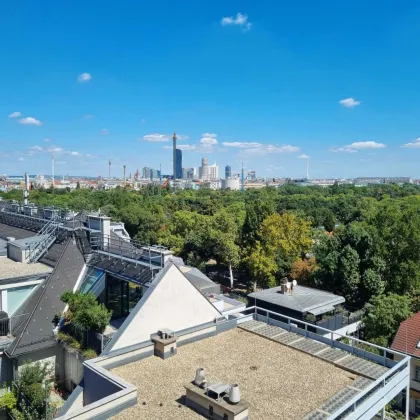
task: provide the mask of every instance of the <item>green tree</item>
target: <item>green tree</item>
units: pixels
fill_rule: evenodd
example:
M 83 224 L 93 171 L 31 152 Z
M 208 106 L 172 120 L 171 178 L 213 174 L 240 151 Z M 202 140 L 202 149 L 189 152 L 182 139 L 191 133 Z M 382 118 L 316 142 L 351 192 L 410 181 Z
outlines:
M 67 291 L 62 294 L 61 298 L 62 302 L 68 304 L 68 310 L 64 315 L 66 324 L 73 324 L 81 327 L 87 330 L 92 330 L 101 333 L 103 332 L 109 323 L 112 313 L 103 304 L 99 304 L 94 294 L 90 292 L 86 294 L 83 294 L 79 292 L 75 292 Z
M 362 320 L 365 330 L 365 337 L 367 340 L 377 344 L 389 346 L 399 327 L 401 322 L 412 316 L 411 307 L 411 299 L 407 296 L 402 296 L 391 293 L 387 295 L 381 295 L 373 297 L 365 307 L 365 314 Z
M 275 274 L 277 271 L 278 267 L 273 257 L 267 254 L 264 250 L 259 241 L 257 241 L 254 247 L 250 253 L 245 259 L 245 262 L 251 275 L 253 285 L 254 292 L 257 288 L 265 288 L 274 287 L 276 284 Z

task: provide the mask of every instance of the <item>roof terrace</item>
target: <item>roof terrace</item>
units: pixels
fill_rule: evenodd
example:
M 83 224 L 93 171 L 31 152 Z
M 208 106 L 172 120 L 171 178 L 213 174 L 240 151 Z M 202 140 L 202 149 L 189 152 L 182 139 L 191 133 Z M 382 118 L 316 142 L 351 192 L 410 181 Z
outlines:
M 167 418 L 185 420 L 203 418 L 199 414 L 184 405 L 182 397 L 185 393 L 184 385 L 194 380 L 195 368 L 204 367 L 209 384 L 220 382 L 228 384 L 238 383 L 242 397 L 250 404 L 250 414 L 257 419 L 300 419 L 315 409 L 339 390 L 353 383 L 357 376 L 324 361 L 241 329 L 237 328 L 220 334 L 179 348 L 176 356 L 165 360 L 156 357 L 152 357 L 116 368 L 111 371 L 139 389 L 138 404 L 116 416 L 115 419 L 138 419 Z
M 385 413 L 385 406 L 409 385 L 410 358 L 388 349 L 366 343 L 352 337 L 345 337 L 347 341 L 339 341 L 335 332 L 318 328 L 316 333 L 311 331 L 314 325 L 259 308 L 251 307 L 226 319 L 220 319 L 182 331 L 176 332 L 178 350 L 174 356 L 163 360 L 153 356 L 153 341 L 145 341 L 123 349 L 112 350 L 96 359 L 85 362 L 85 377 L 84 388 L 79 388 L 63 412 L 59 420 L 80 419 L 99 414 L 113 416 L 118 419 L 139 419 L 160 418 L 187 419 L 200 418 L 199 414 L 187 406 L 188 402 L 185 397 L 185 386 L 190 386 L 197 368 L 205 368 L 208 386 L 216 383 L 239 384 L 243 400 L 249 407 L 249 413 L 253 418 L 276 419 L 303 419 L 307 420 L 336 419 L 359 420 L 373 418 L 381 412 Z M 82 407 L 75 402 L 80 400 L 83 394 L 86 406 Z M 107 391 L 99 391 L 98 381 L 103 382 Z M 395 353 L 404 358 L 399 361 L 392 360 Z

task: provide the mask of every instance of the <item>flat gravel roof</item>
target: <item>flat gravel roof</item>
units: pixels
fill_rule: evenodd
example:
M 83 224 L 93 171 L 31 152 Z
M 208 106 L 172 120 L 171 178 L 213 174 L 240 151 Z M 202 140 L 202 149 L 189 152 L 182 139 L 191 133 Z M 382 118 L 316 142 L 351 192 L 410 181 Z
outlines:
M 0 279 L 5 279 L 21 277 L 40 274 L 44 273 L 48 273 L 52 271 L 52 268 L 40 263 L 36 263 L 32 264 L 16 262 L 6 257 L 0 257 Z
M 237 328 L 209 338 L 179 347 L 177 355 L 166 360 L 154 356 L 113 369 L 112 372 L 138 388 L 138 404 L 115 416 L 114 419 L 165 419 L 184 420 L 202 418 L 201 416 L 183 404 L 181 399 L 185 394 L 184 384 L 194 380 L 196 368 L 204 367 L 209 384 L 220 382 L 229 384 L 238 383 L 242 397 L 250 404 L 250 418 L 267 420 L 282 419 L 286 420 L 301 419 L 347 385 L 353 382 L 354 375 L 322 360 L 243 330 Z

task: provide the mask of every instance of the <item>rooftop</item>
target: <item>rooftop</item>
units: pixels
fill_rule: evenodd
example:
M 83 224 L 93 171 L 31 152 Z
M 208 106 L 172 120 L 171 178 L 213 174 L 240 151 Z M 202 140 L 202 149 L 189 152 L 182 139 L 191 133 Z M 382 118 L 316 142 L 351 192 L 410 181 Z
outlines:
M 41 263 L 30 264 L 17 262 L 5 257 L 0 257 L 0 279 L 5 279 L 22 277 L 40 274 L 48 273 L 52 271 L 51 268 Z
M 111 371 L 138 388 L 138 404 L 117 415 L 116 419 L 152 418 L 191 419 L 202 418 L 200 415 L 183 405 L 180 399 L 185 393 L 184 385 L 192 381 L 199 366 L 205 369 L 209 384 L 219 382 L 230 384 L 238 382 L 242 398 L 250 404 L 250 413 L 253 419 L 300 419 L 317 408 L 334 394 L 353 382 L 355 375 L 319 359 L 246 331 L 236 328 L 215 336 L 180 347 L 176 356 L 165 360 L 155 357 L 149 357 L 143 360 L 116 368 Z M 297 405 L 296 400 L 300 394 L 304 396 Z M 292 396 L 289 392 L 296 392 L 296 396 Z
M 420 358 L 420 348 L 419 344 L 420 340 L 420 311 L 408 319 L 402 322 L 395 337 L 391 346 L 392 349 L 407 354 Z
M 309 312 L 315 315 L 333 310 L 334 305 L 337 305 L 346 302 L 343 297 L 324 291 L 303 286 L 294 286 L 291 293 L 281 293 L 282 286 L 272 288 L 249 294 L 248 297 L 253 298 L 286 308 L 304 313 L 305 312 Z
M 34 236 L 36 235 L 36 232 L 33 232 L 29 230 L 18 227 L 12 226 L 2 223 L 0 223 L 0 238 L 5 240 L 9 237 L 13 237 L 16 239 L 22 239 Z

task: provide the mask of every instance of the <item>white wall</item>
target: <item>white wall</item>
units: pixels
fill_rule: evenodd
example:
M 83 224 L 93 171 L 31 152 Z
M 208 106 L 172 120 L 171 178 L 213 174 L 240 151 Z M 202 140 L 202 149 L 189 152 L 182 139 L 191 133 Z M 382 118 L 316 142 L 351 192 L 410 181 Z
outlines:
M 169 262 L 159 274 L 152 285 L 119 330 L 115 335 L 107 350 L 115 350 L 139 343 L 150 339 L 150 335 L 161 329 L 165 328 L 177 331 L 213 321 L 217 318 L 222 316 L 218 310 L 199 292 L 173 263 Z

